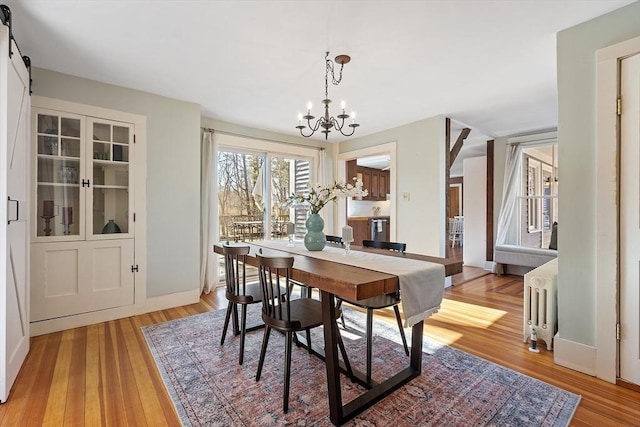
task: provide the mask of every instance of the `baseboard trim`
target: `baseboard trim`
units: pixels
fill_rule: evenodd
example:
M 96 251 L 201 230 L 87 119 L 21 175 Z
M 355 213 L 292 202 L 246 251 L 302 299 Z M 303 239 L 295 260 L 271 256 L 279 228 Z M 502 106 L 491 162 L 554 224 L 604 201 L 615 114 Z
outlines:
M 89 325 L 127 317 L 135 315 L 134 305 L 132 305 L 109 309 L 63 317 L 38 321 L 30 323 L 30 337 L 61 331 Z
M 496 273 L 496 262 L 492 261 L 486 261 L 484 265 L 484 270 L 488 271 L 492 273 Z
M 140 314 L 172 308 L 196 303 L 199 301 L 201 292 L 199 288 L 192 289 L 192 290 L 152 297 L 148 297 L 144 305 L 136 314 Z
M 192 290 L 154 297 L 148 298 L 144 304 L 138 307 L 132 305 L 63 317 L 34 322 L 30 323 L 30 336 L 36 336 L 109 321 L 166 309 L 197 303 L 200 297 L 200 290 L 197 288 Z
M 557 333 L 553 341 L 554 349 L 554 362 L 559 365 L 587 374 L 593 376 L 597 376 L 596 367 L 596 356 L 597 352 L 595 347 L 590 346 L 565 339 L 564 340 Z

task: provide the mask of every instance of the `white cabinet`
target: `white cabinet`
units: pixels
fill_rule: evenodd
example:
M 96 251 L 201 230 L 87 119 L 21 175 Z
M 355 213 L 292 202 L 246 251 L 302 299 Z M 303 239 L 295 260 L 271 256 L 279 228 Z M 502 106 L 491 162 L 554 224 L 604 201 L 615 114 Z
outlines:
M 32 108 L 33 190 L 31 265 L 31 321 L 35 322 L 132 305 L 135 300 L 136 242 L 135 211 L 135 123 L 121 120 L 123 113 L 104 111 L 105 117 L 95 117 L 76 103 L 73 111 L 69 111 L 68 104 L 61 101 L 59 110 L 55 100 L 48 100 L 46 108 L 36 107 Z

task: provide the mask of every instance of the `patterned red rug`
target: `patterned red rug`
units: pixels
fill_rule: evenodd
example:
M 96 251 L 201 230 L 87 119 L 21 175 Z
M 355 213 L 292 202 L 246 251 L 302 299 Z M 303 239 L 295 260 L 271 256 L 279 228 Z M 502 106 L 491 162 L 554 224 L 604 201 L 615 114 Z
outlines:
M 224 309 L 142 328 L 148 344 L 182 422 L 186 426 L 263 426 L 284 425 L 307 426 L 332 426 L 329 420 L 325 370 L 323 362 L 303 349 L 294 347 L 289 410 L 288 414 L 282 414 L 283 367 L 284 341 L 281 334 L 272 333 L 261 379 L 256 383 L 255 376 L 263 331 L 250 332 L 247 336 L 243 367 L 237 364 L 239 337 L 228 336 L 223 347 L 219 345 L 224 315 Z M 556 387 L 450 347 L 439 344 L 425 337 L 422 375 L 346 424 L 353 426 L 568 426 L 581 397 Z M 398 338 L 398 330 L 382 322 L 375 322 L 373 377 L 380 382 L 409 363 L 400 344 L 391 340 Z M 347 330 L 341 330 L 350 360 L 354 368 L 364 371 L 363 314 L 345 308 Z M 363 390 L 343 376 L 342 393 L 345 402 L 357 396 Z M 321 331 L 316 331 L 312 339 L 318 344 L 322 343 Z M 260 306 L 256 305 L 250 315 L 255 320 L 259 315 Z

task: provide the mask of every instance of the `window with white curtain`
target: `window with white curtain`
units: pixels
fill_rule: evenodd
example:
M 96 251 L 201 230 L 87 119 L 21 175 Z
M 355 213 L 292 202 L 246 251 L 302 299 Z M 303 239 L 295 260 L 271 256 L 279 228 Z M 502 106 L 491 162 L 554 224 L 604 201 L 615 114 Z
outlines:
M 556 151 L 556 143 L 545 145 L 540 145 L 530 148 L 524 148 L 522 154 L 523 158 L 522 165 L 523 183 L 520 207 L 520 245 L 530 247 L 544 248 L 549 246 L 553 222 L 557 221 L 557 182 Z
M 497 225 L 496 245 L 512 245 L 539 248 L 548 248 L 553 230 L 558 217 L 557 140 L 556 131 L 547 133 L 510 138 L 506 146 L 503 194 Z

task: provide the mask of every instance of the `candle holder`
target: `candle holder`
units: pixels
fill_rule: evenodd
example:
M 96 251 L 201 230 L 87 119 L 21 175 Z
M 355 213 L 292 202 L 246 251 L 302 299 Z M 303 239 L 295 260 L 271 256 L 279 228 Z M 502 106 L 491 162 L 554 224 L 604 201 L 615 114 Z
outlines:
M 286 224 L 287 233 L 289 240 L 287 246 L 290 247 L 294 247 L 293 238 L 294 240 L 295 232 L 295 225 L 290 222 Z
M 54 218 L 54 216 L 44 216 L 44 215 L 40 217 L 43 219 L 44 219 L 44 230 L 45 236 L 51 236 L 51 232 L 52 230 L 50 224 L 52 218 Z
M 353 229 L 352 227 L 347 225 L 343 227 L 342 232 L 342 241 L 345 248 L 345 255 L 349 256 L 350 252 L 350 246 L 353 241 L 354 241 L 353 234 Z
M 63 207 L 62 216 L 62 223 L 64 227 L 63 235 L 69 235 L 70 233 L 70 225 L 73 224 L 73 208 L 71 207 Z
M 347 257 L 350 253 L 350 249 L 351 241 L 347 242 L 343 242 L 344 244 L 345 250 L 345 254 Z

